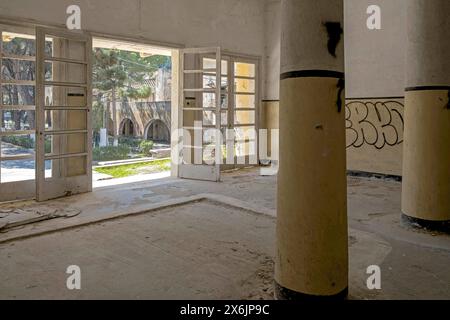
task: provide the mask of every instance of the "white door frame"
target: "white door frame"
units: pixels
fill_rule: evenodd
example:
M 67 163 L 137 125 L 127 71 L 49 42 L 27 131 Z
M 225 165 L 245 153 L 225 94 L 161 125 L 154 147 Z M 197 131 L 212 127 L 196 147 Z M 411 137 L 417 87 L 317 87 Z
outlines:
M 220 181 L 220 165 L 222 161 L 222 144 L 220 139 L 216 135 L 215 142 L 215 159 L 214 164 L 205 164 L 203 161 L 204 148 L 203 139 L 203 132 L 204 128 L 203 121 L 203 112 L 205 110 L 214 112 L 215 118 L 215 126 L 216 132 L 220 132 L 221 122 L 221 78 L 222 74 L 221 69 L 221 51 L 220 47 L 208 47 L 204 48 L 193 48 L 181 49 L 179 52 L 179 85 L 178 118 L 176 130 L 171 130 L 179 133 L 177 141 L 180 147 L 176 155 L 176 162 L 178 165 L 178 177 L 188 179 L 212 181 Z M 199 57 L 206 54 L 213 54 L 216 59 L 216 67 L 206 70 L 202 65 L 196 69 L 185 69 L 185 54 L 195 55 Z M 200 106 L 198 104 L 191 106 L 187 105 L 186 93 L 190 92 L 196 94 L 211 93 L 215 93 L 215 107 L 210 110 L 203 108 L 203 100 Z M 202 77 L 196 79 L 195 87 L 185 88 L 184 78 L 186 74 L 201 75 L 206 72 L 216 74 L 216 89 L 207 89 L 203 87 L 203 81 Z M 202 122 L 201 127 L 195 127 L 185 126 L 184 121 L 184 111 L 198 112 L 202 112 Z M 194 141 L 194 145 L 185 145 L 184 135 L 189 130 L 195 133 L 201 130 L 201 139 L 198 141 Z M 192 150 L 190 158 L 191 163 L 186 163 L 184 156 L 188 149 L 192 149 L 194 154 L 194 159 L 192 159 Z M 201 161 L 197 156 L 201 152 Z M 201 163 L 196 163 L 199 159 Z M 180 128 L 182 132 L 179 132 Z
M 36 47 L 37 51 L 36 60 L 36 127 L 37 134 L 36 161 L 36 197 L 38 201 L 42 201 L 79 193 L 92 191 L 92 125 L 91 121 L 92 97 L 92 37 L 86 33 L 70 32 L 65 30 L 36 27 Z M 45 112 L 52 110 L 58 110 L 67 111 L 74 110 L 86 112 L 86 119 L 85 128 L 79 129 L 46 130 L 45 125 Z M 85 47 L 85 59 L 81 60 L 62 57 L 48 57 L 45 53 L 45 43 L 46 35 L 84 43 Z M 72 87 L 84 88 L 85 96 L 85 105 L 68 106 L 70 105 L 47 106 L 45 99 L 45 85 L 53 86 Z M 81 83 L 75 83 L 68 81 L 45 81 L 45 61 L 77 64 L 85 67 L 85 81 Z M 70 153 L 46 154 L 45 145 L 45 136 L 50 135 L 60 137 L 72 134 L 85 134 L 85 151 L 76 153 Z M 62 176 L 45 178 L 45 161 L 74 159 L 84 157 L 84 174 L 73 176 L 67 176 L 66 168 L 57 168 Z
M 232 131 L 237 127 L 254 127 L 256 132 L 255 139 L 256 164 L 250 164 L 246 163 L 242 164 L 238 164 L 238 159 L 237 155 L 233 153 L 233 159 L 228 159 L 232 161 L 221 162 L 221 171 L 228 170 L 256 165 L 259 163 L 259 138 L 258 134 L 259 130 L 260 110 L 260 77 L 260 59 L 257 57 L 250 57 L 237 54 L 222 52 L 221 59 L 227 62 L 227 75 L 228 89 L 227 93 L 228 97 L 228 105 L 226 110 L 228 114 L 227 124 L 221 126 L 226 126 L 227 129 Z M 246 79 L 255 81 L 255 92 L 249 93 L 235 92 L 235 88 L 234 83 L 235 79 Z M 235 94 L 243 94 L 254 95 L 255 99 L 255 103 L 254 108 L 236 108 Z M 235 125 L 235 111 L 255 111 L 255 116 L 254 123 L 250 123 L 241 125 Z M 254 77 L 236 76 L 234 63 L 243 63 L 255 65 L 255 73 Z M 226 140 L 227 152 L 230 148 L 234 150 L 235 142 L 243 142 L 241 141 L 235 141 L 235 137 L 233 134 L 230 138 L 227 134 Z M 214 59 L 214 56 L 210 54 L 205 54 L 199 57 L 202 58 L 209 58 Z M 249 160 L 249 156 L 245 156 L 245 160 Z M 224 77 L 225 73 L 221 76 Z
M 256 165 L 259 163 L 259 138 L 258 131 L 259 133 L 260 109 L 260 90 L 261 86 L 260 79 L 260 59 L 256 57 L 249 57 L 231 53 L 224 53 L 224 57 L 228 59 L 229 67 L 229 80 L 230 84 L 229 97 L 229 106 L 228 110 L 229 114 L 229 122 L 228 127 L 233 130 L 241 125 L 235 125 L 235 111 L 254 111 L 255 115 L 254 124 L 249 123 L 241 126 L 254 127 L 255 131 L 255 140 L 256 164 L 238 164 L 237 156 L 234 154 L 234 164 L 224 164 L 221 169 L 223 170 L 246 167 Z M 236 108 L 235 94 L 248 94 L 246 93 L 240 93 L 235 91 L 234 80 L 237 79 L 246 79 L 255 81 L 255 93 L 247 93 L 255 96 L 254 108 Z M 234 63 L 246 63 L 255 65 L 255 77 L 240 77 L 235 75 L 235 70 Z M 236 142 L 234 136 L 233 143 L 234 145 Z M 247 159 L 250 157 L 246 156 L 244 157 Z

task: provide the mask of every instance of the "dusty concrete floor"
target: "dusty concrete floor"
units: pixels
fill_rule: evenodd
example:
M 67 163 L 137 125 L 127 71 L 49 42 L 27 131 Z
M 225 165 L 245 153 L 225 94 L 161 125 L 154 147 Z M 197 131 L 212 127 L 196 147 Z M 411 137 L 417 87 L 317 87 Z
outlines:
M 268 299 L 272 297 L 273 258 L 275 246 L 276 177 L 260 177 L 254 168 L 224 175 L 221 183 L 168 179 L 96 189 L 94 193 L 49 202 L 53 206 L 82 210 L 81 214 L 72 218 L 58 218 L 11 230 L 0 234 L 0 298 L 52 298 L 197 299 Z M 434 234 L 409 229 L 400 222 L 400 182 L 348 177 L 348 186 L 350 269 L 350 299 L 450 299 L 450 236 Z M 70 292 L 66 287 L 66 267 L 73 264 L 79 265 L 82 273 L 82 290 Z M 376 264 L 382 269 L 382 290 L 371 291 L 366 288 L 366 267 Z M 196 194 L 210 194 L 215 199 L 194 201 Z M 103 221 L 96 221 L 142 211 L 147 213 Z M 15 205 L 33 205 L 32 202 Z M 161 204 L 167 208 L 157 209 Z

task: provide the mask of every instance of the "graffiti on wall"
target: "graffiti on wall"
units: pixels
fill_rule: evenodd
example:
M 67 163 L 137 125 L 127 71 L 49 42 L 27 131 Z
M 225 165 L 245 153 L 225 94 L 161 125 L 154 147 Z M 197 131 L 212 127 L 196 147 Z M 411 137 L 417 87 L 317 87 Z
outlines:
M 396 146 L 403 143 L 403 135 L 404 127 L 403 112 L 404 106 L 401 102 L 393 100 L 385 101 L 359 101 L 355 100 L 347 103 L 346 108 L 346 126 L 347 148 L 360 148 L 365 145 L 371 146 L 379 150 L 389 146 Z

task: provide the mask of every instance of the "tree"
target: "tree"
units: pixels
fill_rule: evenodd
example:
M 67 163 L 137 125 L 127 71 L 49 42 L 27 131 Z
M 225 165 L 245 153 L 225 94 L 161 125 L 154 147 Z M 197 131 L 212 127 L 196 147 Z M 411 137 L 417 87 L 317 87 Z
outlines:
M 4 58 L 1 68 L 1 78 L 7 80 L 25 80 L 34 81 L 36 78 L 36 65 L 34 61 L 30 61 L 17 59 L 10 59 Z M 35 105 L 35 87 L 31 85 L 5 85 L 3 88 L 3 104 L 12 105 Z M 36 56 L 36 49 L 35 40 L 24 37 L 16 36 L 10 38 L 6 37 L 3 41 L 3 52 L 17 56 Z M 11 118 L 14 124 L 13 130 L 21 130 L 23 121 L 30 125 L 30 129 L 34 129 L 35 115 L 35 111 L 16 110 L 11 112 Z M 47 40 L 45 49 L 47 53 L 51 53 L 52 47 L 52 43 Z M 51 63 L 47 63 L 45 67 L 46 74 L 51 73 L 52 69 Z M 0 120 L 4 125 L 4 112 L 1 112 L 2 116 Z
M 120 50 L 113 50 L 101 48 L 94 49 L 93 78 L 93 87 L 103 94 L 110 96 L 112 104 L 114 145 L 117 145 L 118 141 L 117 114 L 117 102 L 118 98 L 143 99 L 147 98 L 153 93 L 149 83 L 152 78 L 155 71 L 162 67 L 170 67 L 170 57 L 158 56 L 141 57 L 140 53 Z
M 20 60 L 16 59 L 3 59 L 3 63 L 1 67 L 1 75 L 3 79 L 10 80 L 35 80 L 35 63 L 31 61 Z M 4 92 L 3 103 L 11 105 L 34 105 L 35 90 L 34 86 L 12 85 L 8 85 L 3 87 Z M 18 37 L 14 37 L 9 41 L 3 41 L 3 51 L 12 54 L 19 56 L 35 56 L 35 44 L 33 39 L 26 39 Z M 11 117 L 14 124 L 14 130 L 20 130 L 22 121 L 26 116 L 31 126 L 34 122 L 34 112 L 21 110 L 11 111 Z M 2 113 L 2 125 L 4 122 L 4 116 Z
M 94 54 L 93 75 L 93 87 L 105 92 L 110 92 L 113 112 L 113 127 L 114 145 L 118 145 L 117 130 L 116 94 L 117 88 L 123 86 L 127 78 L 127 74 L 123 66 L 119 63 L 117 51 L 107 50 L 97 48 Z

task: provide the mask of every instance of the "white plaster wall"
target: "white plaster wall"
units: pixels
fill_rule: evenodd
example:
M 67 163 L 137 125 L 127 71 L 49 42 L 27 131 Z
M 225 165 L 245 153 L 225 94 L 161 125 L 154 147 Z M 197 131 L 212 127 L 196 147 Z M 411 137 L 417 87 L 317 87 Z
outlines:
M 404 96 L 405 81 L 406 39 L 406 0 L 344 0 L 345 8 L 345 29 L 346 79 L 346 98 L 393 97 Z M 369 30 L 366 25 L 368 16 L 366 12 L 368 5 L 378 5 L 381 9 L 381 30 Z
M 82 29 L 112 35 L 146 39 L 146 40 L 189 46 L 220 46 L 225 50 L 246 54 L 264 56 L 264 49 L 263 28 L 265 0 L 125 0 L 0 0 L 0 16 L 5 17 L 31 19 L 42 23 L 65 24 L 67 6 L 73 4 L 79 5 L 82 12 Z
M 141 38 L 147 40 L 188 46 L 211 46 L 220 45 L 223 49 L 239 53 L 263 56 L 263 99 L 272 100 L 278 99 L 279 79 L 280 5 L 280 0 L 92 0 L 0 0 L 0 16 L 35 20 L 39 22 L 64 25 L 66 18 L 66 7 L 71 4 L 80 5 L 82 12 L 82 28 L 86 30 L 114 35 Z M 344 0 L 345 8 L 346 91 L 348 97 L 356 98 L 373 97 L 403 96 L 405 67 L 406 21 L 406 0 Z M 382 12 L 382 30 L 372 32 L 366 28 L 366 8 L 372 4 L 380 5 Z
M 403 127 L 403 99 L 390 99 L 385 97 L 404 97 L 406 66 L 406 45 L 407 41 L 406 26 L 406 16 L 407 0 L 344 0 L 345 8 L 345 28 L 346 80 L 346 98 L 359 98 L 360 104 L 355 100 L 347 101 L 347 112 L 355 107 L 359 108 L 359 113 L 354 110 L 352 114 L 347 113 L 347 169 L 352 170 L 397 175 L 402 175 Z M 366 11 L 369 5 L 378 5 L 381 9 L 381 30 L 369 30 L 366 24 L 369 16 Z M 363 144 L 357 141 L 355 135 L 360 139 L 365 139 Z M 374 116 L 374 110 L 378 108 L 378 113 Z M 368 115 L 365 121 L 361 115 Z M 373 98 L 382 98 L 374 101 Z M 365 102 L 367 109 L 363 108 Z
M 345 57 L 346 63 L 346 98 L 360 98 L 362 103 L 373 102 L 372 108 L 378 107 L 382 111 L 380 115 L 382 119 L 374 118 L 371 125 L 364 130 L 368 134 L 375 134 L 372 130 L 377 130 L 379 124 L 387 124 L 391 121 L 382 103 L 391 103 L 390 99 L 372 100 L 376 97 L 403 97 L 405 84 L 406 16 L 406 0 L 344 0 Z M 386 144 L 383 148 L 379 149 L 367 143 L 363 144 L 357 148 L 351 145 L 354 141 L 354 133 L 351 129 L 347 129 L 349 145 L 347 151 L 348 162 L 347 166 L 349 170 L 363 171 L 397 175 L 401 175 L 403 139 L 398 138 L 398 144 L 391 146 Z M 280 48 L 280 0 L 269 0 L 266 5 L 265 16 L 265 61 L 265 100 L 279 100 Z M 377 5 L 381 6 L 382 22 L 382 29 L 375 31 L 368 30 L 366 23 L 368 16 L 366 10 L 369 5 Z M 395 128 L 389 126 L 383 129 L 393 131 L 385 133 L 390 142 L 395 141 L 393 134 L 403 137 L 403 123 L 395 123 Z M 351 123 L 357 131 L 367 123 L 359 123 L 360 119 L 353 113 L 346 123 L 348 127 Z M 264 104 L 266 121 L 270 122 L 269 103 Z M 372 137 L 366 137 L 369 142 L 383 143 Z M 273 105 L 272 110 L 278 112 L 278 105 Z M 404 111 L 400 108 L 398 112 L 401 117 Z M 379 139 L 383 138 L 383 132 L 379 133 Z M 354 106 L 355 101 L 346 101 Z M 401 102 L 403 99 L 394 99 Z M 362 134 L 358 132 L 360 139 Z
M 346 70 L 346 97 L 351 98 L 398 97 L 404 96 L 405 78 L 406 23 L 406 0 L 344 0 L 344 15 Z M 266 73 L 265 86 L 266 100 L 278 99 L 280 67 L 279 63 L 280 55 L 279 49 L 280 35 L 280 0 L 268 0 L 265 12 L 265 67 Z M 369 5 L 380 5 L 382 15 L 382 29 L 374 31 L 368 30 L 366 23 L 368 16 L 366 10 Z
M 264 37 L 265 50 L 264 63 L 263 63 L 266 76 L 264 80 L 264 91 L 263 100 L 278 100 L 279 98 L 280 61 L 280 42 L 281 32 L 280 9 L 280 0 L 267 0 L 265 8 Z
M 450 0 L 417 0 L 408 2 L 408 13 L 407 30 L 408 42 L 406 50 L 406 62 L 408 66 L 406 74 L 406 87 L 427 86 L 444 86 L 450 84 L 450 18 Z

